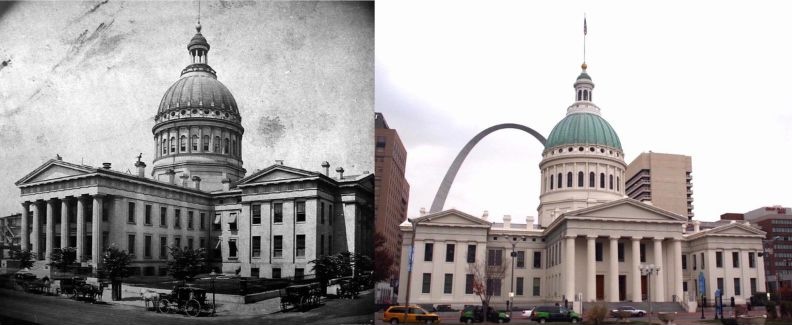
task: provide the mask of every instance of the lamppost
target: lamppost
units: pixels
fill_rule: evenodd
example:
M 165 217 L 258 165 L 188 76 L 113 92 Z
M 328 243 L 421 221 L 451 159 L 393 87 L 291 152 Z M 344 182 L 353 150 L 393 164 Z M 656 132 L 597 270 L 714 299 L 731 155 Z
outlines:
M 211 281 L 212 295 L 212 308 L 213 308 L 212 312 L 212 316 L 216 315 L 215 314 L 216 307 L 215 302 L 215 278 L 217 277 L 217 273 L 213 270 L 212 271 L 210 274 Z
M 510 294 L 509 292 L 510 301 L 508 310 L 510 313 L 510 317 L 512 316 L 511 313 L 513 309 L 515 292 L 514 289 L 514 277 L 515 259 L 517 255 L 516 248 L 517 241 L 518 237 L 513 235 L 511 244 L 512 248 L 511 256 L 512 258 L 511 277 Z M 525 238 L 522 235 L 521 238 Z
M 659 274 L 660 267 L 653 264 L 640 264 L 639 268 L 643 276 L 647 276 L 647 299 L 649 303 L 648 322 L 650 324 L 652 323 L 651 319 L 653 311 L 652 305 L 651 294 L 651 277 L 652 273 Z
M 415 241 L 417 233 L 417 224 L 419 223 L 417 220 L 408 218 L 407 222 L 410 222 L 412 229 L 412 234 L 410 248 L 410 252 L 408 258 L 408 262 L 407 285 L 405 299 L 405 307 L 404 322 L 407 323 L 407 317 L 409 309 L 409 303 L 411 283 L 413 263 L 414 252 L 415 248 Z

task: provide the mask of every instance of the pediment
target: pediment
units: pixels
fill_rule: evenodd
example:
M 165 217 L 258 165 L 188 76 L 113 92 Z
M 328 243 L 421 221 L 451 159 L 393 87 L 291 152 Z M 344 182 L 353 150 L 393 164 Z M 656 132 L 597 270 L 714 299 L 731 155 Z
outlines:
M 92 168 L 63 162 L 59 160 L 50 160 L 15 183 L 17 186 L 32 183 L 62 179 L 77 176 L 90 174 L 95 172 Z
M 300 169 L 278 165 L 273 165 L 258 172 L 244 179 L 242 179 L 238 185 L 272 182 L 277 181 L 304 178 L 317 176 L 318 174 Z
M 710 229 L 707 233 L 710 235 L 740 236 L 760 235 L 763 236 L 766 234 L 761 230 L 751 226 L 743 224 L 739 222 L 736 222 Z
M 569 217 L 608 219 L 614 220 L 650 222 L 653 221 L 669 221 L 688 222 L 687 218 L 676 214 L 632 199 L 627 198 L 610 202 L 564 214 Z
M 448 225 L 453 226 L 485 226 L 489 227 L 491 223 L 485 220 L 454 209 L 452 209 L 426 215 L 415 219 L 422 224 Z

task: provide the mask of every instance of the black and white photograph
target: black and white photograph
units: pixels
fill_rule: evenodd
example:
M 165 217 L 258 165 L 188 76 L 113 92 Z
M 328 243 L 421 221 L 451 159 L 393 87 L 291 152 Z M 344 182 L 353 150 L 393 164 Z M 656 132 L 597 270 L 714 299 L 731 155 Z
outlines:
M 192 324 L 196 322 L 254 324 L 361 324 L 373 320 L 374 264 L 374 2 L 148 1 L 49 1 L 0 2 L 0 154 L 0 221 L 2 246 L 0 272 L 0 324 Z

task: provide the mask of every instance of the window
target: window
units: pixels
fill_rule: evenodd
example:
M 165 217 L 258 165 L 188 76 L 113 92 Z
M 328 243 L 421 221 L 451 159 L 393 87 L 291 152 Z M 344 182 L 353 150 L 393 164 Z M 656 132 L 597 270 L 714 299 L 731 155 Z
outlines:
M 217 231 L 221 230 L 221 213 L 220 215 L 219 213 L 215 215 L 215 218 L 213 222 L 213 227 L 212 225 L 213 230 Z
M 756 292 L 757 285 L 757 281 L 756 278 L 750 278 L 750 291 L 751 295 L 754 295 Z
M 320 205 L 320 223 L 323 224 L 325 223 L 325 209 L 324 202 L 321 202 Z
M 717 290 L 718 288 L 721 292 L 721 293 L 725 294 L 724 291 L 724 282 L 723 278 L 719 277 L 717 279 Z
M 167 154 L 167 141 L 166 139 L 162 139 L 162 146 L 161 144 L 162 151 L 162 155 Z
M 578 182 L 577 186 L 582 188 L 583 186 L 584 188 L 584 174 L 581 170 L 578 174 Z
M 517 251 L 516 258 L 516 267 L 519 268 L 525 268 L 525 251 Z
M 237 250 L 236 239 L 232 239 L 228 241 L 229 245 L 229 258 L 236 258 L 237 256 Z
M 199 214 L 200 218 L 200 223 L 199 228 L 200 230 L 204 230 L 205 229 L 205 225 L 206 217 L 205 219 L 206 214 L 205 213 L 201 213 Z
M 600 188 L 605 188 L 605 175 L 604 173 L 600 173 Z
M 748 255 L 749 268 L 755 268 L 755 253 L 753 252 L 749 252 Z
M 260 257 L 261 255 L 261 237 L 259 236 L 253 236 L 252 239 L 252 245 L 251 243 L 252 249 L 252 257 Z
M 552 175 L 550 175 L 550 189 L 552 190 L 554 187 L 554 176 Z
M 333 217 L 334 219 L 333 210 L 333 206 L 332 204 L 328 204 L 328 219 L 329 225 L 333 225 Z
M 567 175 L 567 185 L 565 185 L 569 188 L 573 187 L 573 174 L 572 172 L 568 172 Z
M 152 206 L 150 205 L 145 205 L 145 225 L 151 225 L 152 223 L 152 216 L 151 218 L 152 210 Z
M 305 222 L 306 220 L 305 203 L 306 202 L 302 201 L 300 202 L 296 202 L 296 222 Z
M 331 235 L 329 235 L 328 242 L 328 254 L 332 254 L 333 252 L 333 236 Z
M 722 268 L 723 266 L 723 252 L 719 251 L 716 251 L 715 259 L 716 263 L 716 268 Z
M 430 293 L 431 281 L 431 273 L 423 273 L 422 284 L 422 293 Z
M 425 243 L 424 248 L 424 261 L 432 261 L 433 257 L 433 243 Z
M 204 135 L 203 138 L 203 150 L 204 152 L 208 152 L 209 150 L 209 144 L 210 138 L 208 135 Z
M 186 145 L 186 140 L 187 140 L 185 135 L 182 135 L 180 138 L 180 150 L 181 152 L 185 152 L 187 150 Z
M 229 139 L 227 138 L 225 138 L 223 144 L 223 152 L 224 154 L 228 154 L 229 152 Z
M 540 285 L 541 281 L 539 277 L 534 277 L 533 280 L 533 293 L 532 291 L 533 296 L 537 297 L 540 296 Z
M 324 244 L 325 238 L 323 234 L 321 235 L 320 236 L 320 255 L 324 255 Z
M 214 139 L 214 150 L 212 150 L 216 153 L 220 153 L 220 138 L 219 136 L 215 136 Z
M 500 249 L 491 249 L 489 250 L 487 266 L 498 266 L 502 265 L 502 255 L 503 251 Z
M 476 247 L 476 245 L 468 245 L 467 254 L 467 263 L 475 263 Z
M 739 262 L 739 252 L 732 252 L 732 263 L 734 268 L 738 268 L 740 263 Z
M 134 224 L 135 222 L 135 203 L 133 202 L 128 202 L 128 223 L 130 223 Z
M 282 223 L 283 221 L 282 203 L 274 203 L 273 206 L 273 223 Z
M 299 257 L 305 257 L 306 252 L 305 251 L 305 244 L 306 246 L 305 239 L 305 235 L 297 235 L 296 238 L 296 256 Z
M 128 234 L 128 251 L 129 255 L 134 255 L 135 253 L 135 235 L 130 234 L 129 236 Z
M 590 188 L 594 188 L 595 186 L 595 179 L 596 177 L 594 172 L 590 172 L 589 177 L 589 186 Z
M 237 218 L 237 214 L 235 213 L 231 213 L 229 220 L 229 230 L 232 231 L 237 231 L 238 229 L 238 224 L 236 218 Z
M 474 284 L 474 275 L 472 274 L 466 274 L 465 289 L 465 294 L 473 294 L 474 292 L 473 288 Z
M 231 147 L 232 155 L 236 155 L 236 140 L 234 140 L 236 139 L 232 140 L 232 145 Z
M 618 177 L 616 177 L 616 190 L 619 191 L 620 191 L 620 178 Z
M 192 211 L 188 211 L 188 223 L 187 225 L 188 229 L 193 229 L 194 216 L 194 212 Z
M 199 140 L 197 135 L 193 135 L 192 138 L 192 150 L 194 151 L 198 151 L 198 140 Z
M 260 275 L 260 269 L 258 268 L 251 268 L 251 277 L 256 277 L 257 279 Z
M 272 278 L 275 279 L 280 279 L 281 277 L 281 268 L 273 268 L 272 271 Z
M 192 250 L 194 247 L 193 242 L 194 244 L 194 241 L 192 237 L 188 237 L 188 246 L 187 244 L 188 249 Z
M 295 268 L 295 278 L 298 279 L 302 279 L 304 276 L 304 268 Z
M 595 242 L 595 260 L 598 262 L 602 262 L 603 260 L 603 244 L 600 242 Z
M 524 282 L 524 278 L 522 277 L 517 277 L 516 279 L 516 283 L 515 287 L 516 287 L 515 291 L 515 295 L 520 296 L 524 295 L 524 288 L 523 290 Z
M 688 290 L 688 283 L 687 281 L 683 281 L 683 292 L 687 292 Z
M 175 153 L 175 149 L 176 141 L 175 137 L 171 137 L 170 140 L 170 151 L 171 153 Z
M 495 279 L 487 279 L 486 288 L 487 294 L 494 296 L 500 296 L 501 294 L 501 279 L 497 278 Z
M 700 256 L 701 264 L 701 269 L 703 270 L 705 267 L 704 253 L 702 252 Z
M 617 246 L 617 254 L 618 262 L 624 262 L 625 260 L 625 248 L 624 243 L 618 243 Z
M 562 173 L 558 173 L 557 176 L 558 181 L 557 184 L 559 189 L 561 189 L 563 185 L 563 180 L 562 175 L 563 177 Z
M 697 266 L 697 258 L 696 254 L 692 254 L 691 257 L 692 255 L 693 270 L 696 270 Z
M 685 270 L 687 269 L 687 255 L 684 255 L 683 253 L 682 258 L 682 269 Z
M 167 227 L 167 207 L 161 207 L 160 210 L 160 226 L 163 227 Z
M 151 244 L 152 236 L 148 235 L 147 234 L 144 238 L 144 254 L 145 258 L 150 258 L 152 257 L 151 248 Z
M 454 261 L 455 245 L 456 244 L 446 244 L 446 256 L 445 258 L 446 262 L 452 262 Z
M 737 296 L 741 295 L 741 288 L 740 284 L 741 284 L 740 278 L 735 278 L 733 279 L 734 283 L 734 295 Z
M 180 228 L 180 209 L 175 209 L 174 212 L 174 228 Z
M 175 245 L 174 246 L 178 248 L 182 248 L 181 245 L 181 239 L 180 237 L 176 237 L 175 239 L 174 237 L 175 243 Z
M 252 224 L 257 225 L 261 223 L 261 205 L 257 204 L 255 204 L 251 206 Z
M 646 245 L 642 243 L 641 243 L 639 247 L 640 262 L 646 262 Z
M 539 251 L 535 251 L 533 257 L 533 268 L 541 268 L 541 252 Z
M 160 237 L 160 248 L 159 257 L 164 260 L 168 258 L 167 255 L 167 237 L 163 236 L 164 237 Z
M 273 237 L 273 257 L 276 258 L 282 258 L 283 256 L 283 237 L 279 235 Z
M 206 241 L 205 238 L 200 238 L 199 241 L 199 246 L 200 244 L 199 248 L 206 249 L 207 249 L 206 245 Z
M 444 294 L 450 294 L 452 293 L 453 275 L 453 274 L 446 273 L 444 276 Z

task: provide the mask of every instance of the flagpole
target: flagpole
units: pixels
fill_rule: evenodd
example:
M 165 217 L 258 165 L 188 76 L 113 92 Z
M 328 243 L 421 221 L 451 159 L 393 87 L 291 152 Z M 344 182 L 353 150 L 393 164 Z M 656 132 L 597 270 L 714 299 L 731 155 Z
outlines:
M 584 12 L 584 40 L 583 49 L 584 59 L 583 61 L 585 64 L 586 60 L 586 41 L 587 31 L 586 16 Z

